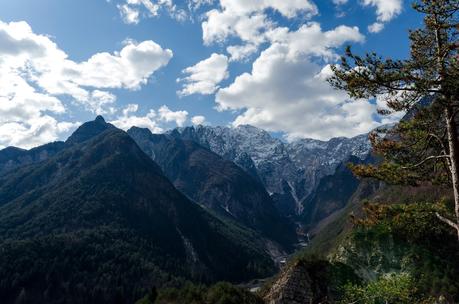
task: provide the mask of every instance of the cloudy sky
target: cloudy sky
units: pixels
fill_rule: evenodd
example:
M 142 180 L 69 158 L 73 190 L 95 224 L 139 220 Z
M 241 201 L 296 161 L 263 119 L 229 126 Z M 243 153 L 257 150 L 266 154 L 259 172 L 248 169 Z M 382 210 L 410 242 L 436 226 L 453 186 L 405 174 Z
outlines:
M 233 126 L 249 124 L 269 130 L 289 140 L 305 137 L 324 139 L 339 136 L 352 136 L 366 132 L 390 119 L 382 119 L 376 115 L 377 101 L 349 101 L 347 96 L 330 88 L 326 82 L 330 72 L 329 65 L 334 63 L 346 45 L 352 45 L 355 51 L 374 50 L 386 56 L 404 58 L 408 55 L 407 30 L 419 26 L 420 18 L 411 11 L 409 2 L 402 0 L 1 0 L 0 5 L 0 148 L 11 145 L 27 148 L 67 137 L 78 125 L 100 114 L 120 128 L 126 129 L 133 125 L 150 128 L 155 133 L 178 126 L 201 124 Z

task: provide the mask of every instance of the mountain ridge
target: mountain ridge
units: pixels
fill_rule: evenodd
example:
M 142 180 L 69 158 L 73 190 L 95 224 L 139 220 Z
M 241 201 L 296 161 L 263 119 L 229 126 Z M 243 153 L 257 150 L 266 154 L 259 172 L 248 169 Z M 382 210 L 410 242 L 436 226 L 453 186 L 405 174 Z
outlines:
M 152 285 L 172 284 L 189 279 L 204 282 L 220 280 L 239 281 L 269 274 L 275 269 L 273 263 L 261 244 L 250 232 L 223 222 L 189 200 L 177 190 L 163 174 L 159 166 L 152 161 L 125 132 L 110 127 L 93 137 L 71 145 L 46 160 L 24 166 L 0 178 L 0 250 L 4 258 L 0 260 L 0 297 L 7 303 L 13 303 L 20 297 L 29 297 L 27 303 L 60 303 L 72 293 L 80 296 L 67 298 L 66 303 L 112 303 L 121 299 L 121 303 L 133 302 L 145 294 Z
M 287 194 L 290 202 L 282 201 L 287 204 L 297 206 L 293 208 L 280 206 L 285 211 L 290 210 L 289 215 L 294 216 L 301 214 L 304 200 L 316 187 L 322 178 L 333 173 L 340 163 L 347 160 L 351 155 L 364 160 L 370 152 L 371 146 L 366 133 L 352 138 L 336 138 L 326 141 L 307 139 L 298 140 L 291 143 L 287 143 L 273 137 L 267 132 L 252 126 L 245 125 L 234 128 L 202 126 L 180 128 L 167 132 L 171 136 L 194 141 L 227 159 L 233 161 L 253 176 L 259 177 L 269 193 L 278 195 Z M 244 158 L 244 162 L 239 161 Z
M 270 197 L 261 183 L 232 162 L 224 159 L 215 153 L 201 146 L 193 141 L 183 140 L 172 136 L 152 134 L 148 129 L 134 128 L 128 129 L 128 134 L 133 138 L 146 154 L 159 164 L 165 174 L 180 191 L 196 202 L 224 216 L 232 218 L 244 225 L 257 231 L 287 248 L 296 242 L 295 230 L 293 224 L 279 215 Z

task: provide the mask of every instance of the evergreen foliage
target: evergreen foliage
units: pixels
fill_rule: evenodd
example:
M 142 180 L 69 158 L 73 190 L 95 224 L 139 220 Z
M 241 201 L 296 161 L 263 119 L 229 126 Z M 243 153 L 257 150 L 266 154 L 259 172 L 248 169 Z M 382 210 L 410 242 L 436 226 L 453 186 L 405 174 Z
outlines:
M 262 304 L 264 303 L 262 299 L 256 295 L 248 291 L 225 282 L 221 282 L 209 287 L 206 287 L 189 283 L 180 289 L 173 288 L 160 290 L 155 297 L 154 291 L 146 296 L 141 300 L 136 303 L 139 304 L 181 304 L 185 303 L 190 304 Z
M 446 183 L 450 185 L 454 193 L 455 204 L 453 212 L 437 214 L 438 218 L 456 230 L 459 239 L 459 141 L 458 137 L 459 117 L 459 52 L 458 40 L 459 32 L 459 0 L 417 0 L 412 7 L 424 17 L 424 27 L 410 31 L 411 51 L 409 58 L 404 60 L 385 59 L 375 53 L 369 53 L 364 56 L 355 55 L 349 47 L 341 60 L 341 64 L 333 67 L 334 75 L 329 81 L 335 88 L 347 91 L 351 98 L 379 98 L 384 105 L 380 110 L 380 114 L 387 115 L 402 111 L 408 112 L 408 121 L 401 122 L 396 128 L 377 131 L 371 137 L 375 152 L 384 158 L 379 166 L 360 166 L 354 167 L 355 172 L 361 176 L 369 176 L 379 178 L 393 183 L 414 185 L 422 181 L 428 181 L 434 183 Z M 423 102 L 426 98 L 430 101 L 426 107 Z
M 255 234 L 216 218 L 178 192 L 164 176 L 159 168 L 134 142 L 126 133 L 109 127 L 101 134 L 80 143 L 76 141 L 54 156 L 45 161 L 23 167 L 0 178 L 0 303 L 7 303 L 122 303 L 132 303 L 147 293 L 151 286 L 179 286 L 186 280 L 209 283 L 221 280 L 240 281 L 271 274 L 275 267 Z
M 438 205 L 423 203 L 405 205 L 368 204 L 365 208 L 365 218 L 356 221 L 356 226 L 350 238 L 350 242 L 342 246 L 353 246 L 351 250 L 344 250 L 338 254 L 356 269 L 360 269 L 367 274 L 372 271 L 377 274 L 376 279 L 370 279 L 368 285 L 355 285 L 346 287 L 346 297 L 351 296 L 357 298 L 364 296 L 375 300 L 361 303 L 384 303 L 384 299 L 391 303 L 419 303 L 426 299 L 448 299 L 449 303 L 456 303 L 459 299 L 459 284 L 457 280 L 459 276 L 459 246 L 455 240 L 455 235 L 446 224 L 437 224 L 435 213 L 439 209 Z

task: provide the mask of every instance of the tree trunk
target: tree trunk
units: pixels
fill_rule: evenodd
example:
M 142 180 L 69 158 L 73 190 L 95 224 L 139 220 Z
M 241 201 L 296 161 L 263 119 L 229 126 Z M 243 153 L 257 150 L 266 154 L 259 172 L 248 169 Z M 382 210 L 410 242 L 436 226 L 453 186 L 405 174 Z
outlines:
M 455 225 L 451 225 L 456 229 L 458 236 L 459 241 L 459 149 L 458 138 L 457 125 L 453 111 L 452 107 L 447 107 L 445 110 L 447 128 L 450 159 L 450 167 L 452 182 L 454 196 L 455 206 Z

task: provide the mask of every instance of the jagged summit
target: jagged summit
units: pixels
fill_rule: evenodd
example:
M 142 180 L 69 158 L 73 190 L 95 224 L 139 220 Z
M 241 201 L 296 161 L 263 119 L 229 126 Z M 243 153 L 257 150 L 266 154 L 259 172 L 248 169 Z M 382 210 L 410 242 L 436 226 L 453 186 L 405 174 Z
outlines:
M 228 281 L 244 281 L 273 274 L 274 265 L 261 243 L 248 231 L 243 231 L 218 219 L 180 193 L 164 175 L 156 163 L 145 154 L 128 134 L 99 119 L 82 125 L 72 136 L 70 142 L 76 144 L 65 144 L 59 152 L 43 161 L 20 167 L 0 177 L 0 250 L 2 254 L 0 261 L 0 286 L 6 286 L 7 282 L 12 282 L 8 289 L 0 288 L 1 303 L 15 303 L 19 294 L 27 294 L 36 303 L 62 303 L 67 301 L 67 294 L 78 294 L 78 298 L 83 300 L 70 303 L 134 303 L 153 286 L 162 286 L 166 283 L 193 280 L 206 283 L 223 280 Z M 16 280 L 19 270 L 27 274 Z M 11 271 L 11 265 L 15 266 L 15 271 Z M 18 253 L 23 257 L 18 260 Z M 124 291 L 120 296 L 119 289 Z
M 337 166 L 351 156 L 355 156 L 363 160 L 369 153 L 371 146 L 366 134 L 350 138 L 339 137 L 326 141 L 311 139 L 302 139 L 288 143 L 272 136 L 269 132 L 250 125 L 241 125 L 235 128 L 227 127 L 200 126 L 181 128 L 168 132 L 171 136 L 183 139 L 192 140 L 211 150 L 226 159 L 233 161 L 254 177 L 258 177 L 270 193 L 287 194 L 295 201 L 291 204 L 297 206 L 297 210 L 301 210 L 304 199 L 313 191 L 323 177 L 334 173 Z
M 180 191 L 200 204 L 221 215 L 233 219 L 242 224 L 283 245 L 288 249 L 296 240 L 294 228 L 288 220 L 278 215 L 277 211 L 271 199 L 261 183 L 250 174 L 246 172 L 240 167 L 193 141 L 186 140 L 163 134 L 153 134 L 147 129 L 132 128 L 127 132 L 137 143 L 141 149 L 155 161 L 162 169 L 164 173 Z
M 95 119 L 94 121 L 100 123 L 106 123 L 105 119 L 102 117 L 104 116 L 98 115 Z
M 87 122 L 82 125 L 67 139 L 66 144 L 71 145 L 81 143 L 90 139 L 98 135 L 108 129 L 116 128 L 111 124 L 106 122 L 104 118 L 99 115 L 92 121 Z

